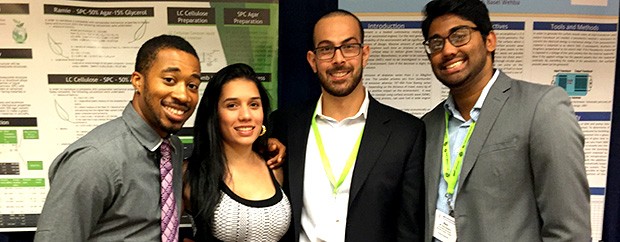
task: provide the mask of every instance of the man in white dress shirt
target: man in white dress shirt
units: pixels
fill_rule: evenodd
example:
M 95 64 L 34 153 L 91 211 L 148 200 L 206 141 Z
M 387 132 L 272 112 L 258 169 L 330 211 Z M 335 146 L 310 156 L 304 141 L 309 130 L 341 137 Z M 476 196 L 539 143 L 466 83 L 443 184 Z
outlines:
M 287 110 L 278 110 L 272 116 L 274 135 L 287 146 L 288 160 L 285 164 L 285 189 L 291 201 L 293 212 L 293 224 L 290 228 L 288 241 L 421 241 L 423 234 L 423 193 L 422 164 L 424 155 L 425 133 L 421 120 L 411 115 L 379 103 L 370 94 L 361 82 L 363 68 L 367 65 L 371 47 L 363 44 L 363 31 L 361 23 L 355 15 L 343 10 L 336 10 L 322 16 L 314 26 L 312 50 L 307 51 L 307 60 L 320 81 L 322 89 L 321 97 L 307 104 Z

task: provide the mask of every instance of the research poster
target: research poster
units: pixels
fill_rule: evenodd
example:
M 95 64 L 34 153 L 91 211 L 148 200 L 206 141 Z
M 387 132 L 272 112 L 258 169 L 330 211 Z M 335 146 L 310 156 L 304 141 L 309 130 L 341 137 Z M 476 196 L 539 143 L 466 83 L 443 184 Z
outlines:
M 585 137 L 586 168 L 591 192 L 591 215 L 593 242 L 601 239 L 603 218 L 604 198 L 610 139 L 612 105 L 615 76 L 619 5 L 618 0 L 559 0 L 549 1 L 527 0 L 483 0 L 488 6 L 498 42 L 494 65 L 512 77 L 537 83 L 559 86 L 566 90 L 571 99 Z M 364 72 L 363 82 L 376 99 L 420 117 L 447 97 L 448 91 L 434 76 L 422 44 L 423 40 L 421 25 L 423 7 L 429 1 L 413 0 L 339 0 L 339 7 L 356 13 L 362 21 L 365 32 L 365 44 L 370 45 L 371 53 L 369 63 Z
M 49 165 L 63 149 L 98 125 L 120 116 L 133 94 L 130 78 L 138 49 L 149 38 L 163 34 L 179 35 L 192 43 L 199 56 L 202 73 L 201 92 L 215 72 L 228 64 L 242 62 L 253 66 L 271 95 L 273 103 L 277 103 L 278 0 L 155 1 L 7 0 L 0 3 L 0 231 L 14 231 L 33 230 L 49 188 L 47 177 Z M 188 131 L 193 125 L 193 116 L 182 131 Z M 184 132 L 189 136 L 182 141 L 191 143 L 190 132 Z

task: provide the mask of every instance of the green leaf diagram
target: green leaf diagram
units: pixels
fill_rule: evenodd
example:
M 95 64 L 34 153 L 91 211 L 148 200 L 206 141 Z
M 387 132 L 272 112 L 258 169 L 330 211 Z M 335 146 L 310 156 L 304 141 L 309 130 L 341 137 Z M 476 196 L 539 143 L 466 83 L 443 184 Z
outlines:
M 57 100 L 54 100 L 54 102 L 55 110 L 60 119 L 64 120 L 65 121 L 71 122 L 69 113 L 59 104 Z
M 145 19 L 145 21 L 141 23 L 141 24 L 138 28 L 134 33 L 133 40 L 128 43 L 132 43 L 143 38 L 146 32 L 146 28 L 148 23 Z
M 57 55 L 61 56 L 65 58 L 69 58 L 63 54 L 63 50 L 61 44 L 56 41 L 52 38 L 52 37 L 48 32 L 47 36 L 48 44 L 52 52 Z

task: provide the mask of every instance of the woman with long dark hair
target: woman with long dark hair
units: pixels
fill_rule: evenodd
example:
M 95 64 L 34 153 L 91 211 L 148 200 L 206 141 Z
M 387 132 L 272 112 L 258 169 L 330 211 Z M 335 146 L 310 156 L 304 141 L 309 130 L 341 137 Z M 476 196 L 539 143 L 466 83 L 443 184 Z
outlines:
M 185 207 L 193 216 L 197 231 L 195 237 L 196 241 L 278 241 L 288 229 L 291 214 L 289 201 L 280 188 L 283 178 L 282 169 L 270 170 L 264 162 L 269 155 L 265 153 L 267 142 L 268 116 L 270 109 L 268 94 L 251 67 L 245 64 L 232 64 L 220 70 L 208 83 L 198 108 L 194 128 L 194 149 L 188 161 L 185 177 L 184 194 Z

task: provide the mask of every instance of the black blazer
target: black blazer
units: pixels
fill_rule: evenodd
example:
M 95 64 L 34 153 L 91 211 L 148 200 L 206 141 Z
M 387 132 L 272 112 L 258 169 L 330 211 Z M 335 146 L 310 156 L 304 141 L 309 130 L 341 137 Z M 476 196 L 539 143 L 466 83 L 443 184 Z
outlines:
M 425 131 L 423 122 L 414 116 L 380 103 L 369 95 L 370 99 L 366 123 L 352 177 L 345 234 L 345 241 L 422 241 L 424 230 L 423 164 L 425 144 Z M 287 110 L 277 110 L 270 117 L 274 136 L 287 146 L 287 159 L 284 165 L 285 173 L 284 189 L 290 200 L 292 208 L 292 222 L 287 235 L 282 241 L 298 241 L 301 229 L 301 212 L 303 204 L 303 188 L 306 148 L 312 117 L 317 102 L 316 100 L 307 104 Z

